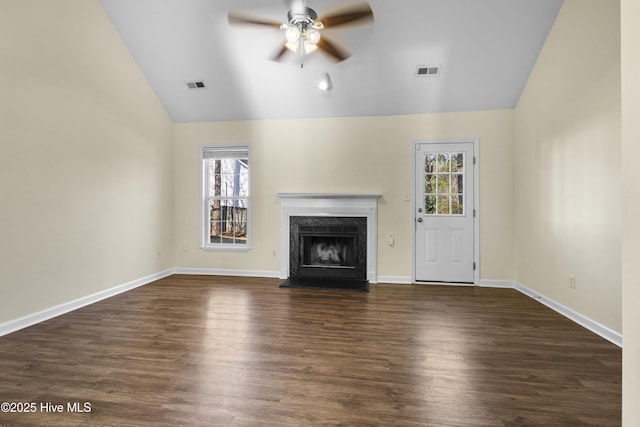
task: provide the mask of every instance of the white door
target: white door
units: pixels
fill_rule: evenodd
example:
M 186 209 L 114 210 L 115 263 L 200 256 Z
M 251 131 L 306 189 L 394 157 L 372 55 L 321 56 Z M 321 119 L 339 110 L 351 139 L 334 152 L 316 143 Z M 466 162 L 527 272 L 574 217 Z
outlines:
M 474 142 L 450 143 L 416 143 L 415 168 L 416 175 L 415 196 L 415 262 L 415 281 L 427 281 L 461 283 L 474 283 L 474 228 L 475 224 L 474 199 Z

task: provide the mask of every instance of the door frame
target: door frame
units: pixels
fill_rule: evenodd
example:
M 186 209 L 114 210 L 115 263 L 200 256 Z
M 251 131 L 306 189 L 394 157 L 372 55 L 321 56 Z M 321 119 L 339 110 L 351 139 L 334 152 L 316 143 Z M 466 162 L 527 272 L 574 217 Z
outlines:
M 473 223 L 474 245 L 473 252 L 474 250 L 473 261 L 475 266 L 473 286 L 478 286 L 480 279 L 480 234 L 479 230 L 480 218 L 480 146 L 480 138 L 450 138 L 448 139 L 417 139 L 411 141 L 411 199 L 410 201 L 412 226 L 411 233 L 411 283 L 416 283 L 416 229 L 415 225 L 416 221 L 415 201 L 417 197 L 416 178 L 416 157 L 419 146 L 427 144 L 440 144 L 469 143 L 473 143 L 473 154 L 475 161 L 473 172 L 474 186 L 473 184 L 474 198 L 473 207 L 475 214 Z M 468 286 L 468 284 L 452 284 L 449 285 L 455 285 Z M 418 283 L 431 283 L 422 281 Z M 437 282 L 439 285 L 444 283 Z

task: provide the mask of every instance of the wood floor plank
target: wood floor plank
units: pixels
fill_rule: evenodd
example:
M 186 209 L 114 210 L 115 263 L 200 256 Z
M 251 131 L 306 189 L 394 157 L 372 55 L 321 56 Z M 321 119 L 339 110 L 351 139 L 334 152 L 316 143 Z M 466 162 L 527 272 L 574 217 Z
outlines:
M 621 426 L 621 349 L 514 290 L 416 285 L 371 285 L 370 293 L 279 288 L 276 279 L 176 275 L 0 338 L 0 402 L 37 404 L 34 413 L 0 412 L 0 426 L 174 426 L 428 426 L 465 427 L 478 426 Z M 75 402 L 90 404 L 91 412 L 73 413 L 66 409 Z M 64 405 L 64 411 L 55 414 L 40 409 L 48 403 Z

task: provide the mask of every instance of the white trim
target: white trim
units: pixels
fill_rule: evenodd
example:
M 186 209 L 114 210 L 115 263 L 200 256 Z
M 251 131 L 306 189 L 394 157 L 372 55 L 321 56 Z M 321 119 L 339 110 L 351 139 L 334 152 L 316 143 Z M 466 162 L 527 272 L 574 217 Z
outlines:
M 220 245 L 215 247 L 211 246 L 200 247 L 200 250 L 207 252 L 227 252 L 248 253 L 253 249 L 250 247 L 246 247 L 242 244 L 240 248 L 235 244 L 218 244 Z
M 52 307 L 0 324 L 0 337 L 19 330 L 67 313 L 133 289 L 153 282 L 173 274 L 173 269 L 169 269 L 164 271 L 146 276 L 117 286 Z
M 212 268 L 184 268 L 180 267 L 174 269 L 173 273 L 181 275 L 202 275 L 225 276 L 254 277 L 279 278 L 280 272 L 278 271 L 243 270 L 220 269 Z
M 504 288 L 511 289 L 515 288 L 513 281 L 506 280 L 486 279 L 482 279 L 476 284 L 478 287 L 499 288 Z
M 459 287 L 475 287 L 476 285 L 472 283 L 464 283 L 446 282 L 424 281 L 419 281 L 415 282 L 416 285 L 433 286 L 438 286 Z
M 378 283 L 385 284 L 412 284 L 412 281 L 410 276 L 378 276 L 377 279 L 378 279 Z
M 416 178 L 416 153 L 418 145 L 425 144 L 469 143 L 473 143 L 473 155 L 475 159 L 473 170 L 474 187 L 473 208 L 475 210 L 474 225 L 474 262 L 476 267 L 474 271 L 474 285 L 480 282 L 480 203 L 480 138 L 451 138 L 447 139 L 416 139 L 411 141 L 411 190 L 412 200 L 410 201 L 412 222 L 411 241 L 411 282 L 416 284 L 415 245 L 416 230 L 415 225 L 416 218 L 415 205 L 416 193 L 417 189 L 415 184 Z
M 611 329 L 577 312 L 572 309 L 561 304 L 545 296 L 540 294 L 520 283 L 514 282 L 515 289 L 557 312 L 562 315 L 578 324 L 612 343 L 622 348 L 622 334 Z
M 296 199 L 309 200 L 336 199 L 349 201 L 350 199 L 375 200 L 381 197 L 381 194 L 361 194 L 339 193 L 278 193 L 278 197 L 281 199 L 292 199 L 295 201 L 291 204 L 306 206 L 307 204 L 301 201 L 295 202 Z M 326 206 L 326 202 L 320 205 L 322 207 Z

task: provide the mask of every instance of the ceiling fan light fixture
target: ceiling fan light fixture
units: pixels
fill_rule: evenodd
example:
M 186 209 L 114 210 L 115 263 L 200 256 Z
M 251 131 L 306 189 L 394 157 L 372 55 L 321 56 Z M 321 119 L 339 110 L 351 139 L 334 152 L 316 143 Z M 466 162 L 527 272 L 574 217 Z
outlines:
M 297 52 L 298 51 L 299 43 L 298 41 L 294 41 L 294 42 L 287 41 L 285 44 L 286 48 L 287 48 L 293 52 Z
M 305 37 L 309 44 L 314 45 L 315 45 L 319 42 L 321 37 L 320 33 L 317 29 L 313 28 L 311 28 L 305 32 Z
M 304 49 L 306 54 L 312 53 L 314 51 L 318 48 L 316 44 L 312 44 L 305 40 L 304 45 Z
M 297 27 L 293 26 L 294 27 L 288 27 L 285 32 L 285 37 L 288 43 L 294 43 L 298 41 L 301 35 L 299 30 Z

